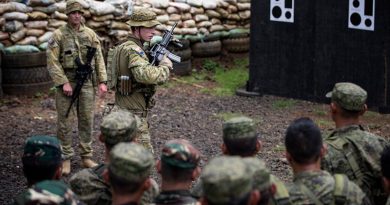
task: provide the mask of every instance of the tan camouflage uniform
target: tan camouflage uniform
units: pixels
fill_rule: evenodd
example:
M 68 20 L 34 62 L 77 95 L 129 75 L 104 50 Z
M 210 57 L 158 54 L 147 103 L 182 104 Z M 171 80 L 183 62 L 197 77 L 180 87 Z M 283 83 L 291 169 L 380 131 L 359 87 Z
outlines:
M 373 204 L 375 200 L 380 200 L 383 205 L 385 198 L 383 195 L 383 191 L 381 182 L 380 163 L 380 154 L 388 142 L 383 138 L 366 131 L 359 125 L 355 124 L 355 125 L 346 126 L 336 129 L 328 136 L 324 137 L 324 143 L 328 144 L 328 152 L 321 164 L 322 169 L 329 171 L 331 173 L 339 173 L 346 174 L 348 178 L 357 184 L 370 199 Z M 344 108 L 350 110 L 360 110 L 365 103 L 368 94 L 363 89 L 356 85 L 351 83 L 337 83 L 332 92 L 328 93 L 326 97 L 332 97 L 332 100 Z
M 79 31 L 76 31 L 67 24 L 54 31 L 53 35 L 49 41 L 47 52 L 47 66 L 54 83 L 57 87 L 56 98 L 57 120 L 57 136 L 61 141 L 64 159 L 69 159 L 74 155 L 74 151 L 72 147 L 72 117 L 66 118 L 65 115 L 70 104 L 71 98 L 65 95 L 62 91 L 62 85 L 69 82 L 74 90 L 76 84 L 75 75 L 76 65 L 75 60 L 78 56 L 84 64 L 86 61 L 87 46 L 96 47 L 97 51 L 92 62 L 93 74 L 82 87 L 79 98 L 79 103 L 75 102 L 73 109 L 79 108 L 77 111 L 78 126 L 81 152 L 79 153 L 83 157 L 92 157 L 91 138 L 94 114 L 94 110 L 95 92 L 94 85 L 107 81 L 106 70 L 100 44 L 98 37 L 94 31 L 82 24 L 81 23 Z
M 120 59 L 127 59 L 128 63 L 128 69 L 130 70 L 131 90 L 130 94 L 125 95 L 117 91 L 115 97 L 115 104 L 121 108 L 128 110 L 139 116 L 140 120 L 138 127 L 138 134 L 139 138 L 138 142 L 144 145 L 148 149 L 153 152 L 153 148 L 150 141 L 149 125 L 147 121 L 147 116 L 148 112 L 153 106 L 153 96 L 156 90 L 156 86 L 167 81 L 170 73 L 171 65 L 160 64 L 159 66 L 154 66 L 149 63 L 149 60 L 147 55 L 143 49 L 143 46 L 139 38 L 131 35 L 128 40 L 128 41 L 118 46 L 122 50 L 118 53 Z M 132 26 L 154 27 L 160 23 L 156 19 L 156 14 L 148 10 L 143 9 L 141 10 L 135 10 L 128 24 Z M 120 87 L 118 84 L 117 88 Z
M 314 196 L 320 203 L 325 204 L 334 204 L 334 200 L 338 200 L 335 196 L 335 181 L 334 177 L 325 171 L 308 171 L 297 174 L 295 177 L 294 175 L 293 183 L 288 186 L 289 193 L 291 202 L 298 205 L 301 204 L 318 204 L 310 198 L 310 195 Z M 345 194 L 343 196 L 346 204 L 354 205 L 363 204 L 370 204 L 369 200 L 357 185 L 347 179 L 344 182 L 343 186 Z

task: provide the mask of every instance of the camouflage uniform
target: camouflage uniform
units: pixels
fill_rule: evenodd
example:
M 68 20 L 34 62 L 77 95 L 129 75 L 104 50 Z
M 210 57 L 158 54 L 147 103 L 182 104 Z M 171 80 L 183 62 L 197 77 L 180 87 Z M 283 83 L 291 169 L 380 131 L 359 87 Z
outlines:
M 60 144 L 59 140 L 55 137 L 47 136 L 32 136 L 27 139 L 24 148 L 24 153 L 22 159 L 23 163 L 27 163 L 36 165 L 37 166 L 44 164 L 53 163 L 59 164 L 62 161 L 61 156 L 61 151 Z
M 200 155 L 199 151 L 192 146 L 187 140 L 171 140 L 165 144 L 162 150 L 161 157 L 161 162 L 169 165 L 178 169 L 194 169 L 197 167 L 200 160 Z M 191 205 L 198 204 L 197 199 L 192 196 L 189 190 L 183 190 L 175 190 L 163 191 L 155 198 L 154 202 L 155 204 L 176 205 L 182 204 Z M 164 181 L 164 177 L 162 180 Z
M 302 172 L 294 176 L 293 184 L 289 185 L 288 188 L 291 202 L 294 204 L 340 204 L 349 204 L 353 205 L 364 204 L 370 204 L 369 200 L 357 185 L 347 179 L 347 177 L 343 175 L 332 176 L 328 172 L 324 171 L 305 171 L 307 172 Z M 335 177 L 341 177 L 341 183 L 336 183 Z M 313 200 L 313 196 L 317 201 Z M 342 191 L 335 191 L 340 190 Z
M 387 201 L 386 205 L 390 205 L 390 195 L 387 200 Z
M 360 125 L 355 124 L 338 128 L 332 132 L 329 136 L 324 137 L 324 141 L 328 146 L 328 153 L 322 161 L 321 168 L 332 173 L 339 173 L 346 174 L 348 178 L 357 184 L 370 199 L 373 204 L 375 200 L 380 200 L 383 205 L 385 198 L 382 193 L 383 193 L 381 182 L 380 166 L 379 162 L 381 153 L 383 149 L 387 144 L 386 140 L 381 137 L 365 131 L 363 129 Z M 363 109 L 368 94 L 360 87 L 351 83 L 337 83 L 332 92 L 327 93 L 327 97 L 331 97 L 333 101 L 346 110 L 359 111 Z
M 248 196 L 252 190 L 253 184 L 253 174 L 251 170 L 247 165 L 240 157 L 233 157 L 223 156 L 212 159 L 209 164 L 205 166 L 201 176 L 202 184 L 202 188 L 204 191 L 204 195 L 205 199 L 213 204 L 223 204 L 236 203 L 241 200 Z
M 162 63 L 158 66 L 151 65 L 147 55 L 143 48 L 141 40 L 133 35 L 131 35 L 128 40 L 128 41 L 114 48 L 118 49 L 118 53 L 114 60 L 117 60 L 121 75 L 129 76 L 131 82 L 126 84 L 130 86 L 130 93 L 124 93 L 119 91 L 121 81 L 119 79 L 118 82 L 115 98 L 115 105 L 128 110 L 139 116 L 141 122 L 138 126 L 138 130 L 139 142 L 145 146 L 148 149 L 153 152 L 153 148 L 150 141 L 150 137 L 149 126 L 147 120 L 148 111 L 153 107 L 154 103 L 152 98 L 155 93 L 157 85 L 167 81 L 170 73 L 171 65 Z M 128 22 L 129 25 L 133 27 L 154 27 L 160 23 L 156 20 L 156 14 L 151 11 L 143 9 L 135 10 Z
M 96 167 L 81 170 L 72 176 L 69 182 L 72 189 L 79 197 L 81 201 L 89 205 L 110 205 L 112 201 L 111 186 L 105 182 L 103 178 L 103 171 L 107 168 L 107 164 L 101 164 Z M 134 140 L 136 128 L 136 121 L 133 114 L 125 110 L 120 110 L 118 111 L 112 112 L 103 118 L 101 125 L 102 139 L 104 143 L 110 146 L 113 146 L 121 142 L 130 142 Z M 145 191 L 141 200 L 141 204 L 148 204 L 152 202 L 155 196 L 157 196 L 159 191 L 157 183 L 152 179 L 152 187 Z
M 91 137 L 92 131 L 94 112 L 94 105 L 95 95 L 94 84 L 106 82 L 107 78 L 105 66 L 100 44 L 98 37 L 94 31 L 81 23 L 79 31 L 74 30 L 68 23 L 55 31 L 48 42 L 47 57 L 47 67 L 57 89 L 56 96 L 57 122 L 57 135 L 61 141 L 62 148 L 64 159 L 69 159 L 74 155 L 74 151 L 72 147 L 72 123 L 71 118 L 66 118 L 65 115 L 70 104 L 71 98 L 62 92 L 62 85 L 69 82 L 74 90 L 77 81 L 75 80 L 76 66 L 75 60 L 78 56 L 83 64 L 86 60 L 87 46 L 94 47 L 97 51 L 91 63 L 93 69 L 93 73 L 83 86 L 80 92 L 79 101 L 74 103 L 74 107 L 78 107 L 77 112 L 79 135 L 81 152 L 80 155 L 83 157 L 92 157 Z M 78 10 L 82 11 L 81 4 L 75 0 L 71 0 L 67 2 L 67 14 Z
M 17 198 L 13 203 L 15 205 L 39 204 L 43 205 L 47 204 L 48 205 L 80 205 L 82 204 L 78 199 L 76 195 L 68 188 L 66 184 L 60 181 L 51 180 L 41 181 L 43 182 L 38 183 L 31 188 L 26 191 Z

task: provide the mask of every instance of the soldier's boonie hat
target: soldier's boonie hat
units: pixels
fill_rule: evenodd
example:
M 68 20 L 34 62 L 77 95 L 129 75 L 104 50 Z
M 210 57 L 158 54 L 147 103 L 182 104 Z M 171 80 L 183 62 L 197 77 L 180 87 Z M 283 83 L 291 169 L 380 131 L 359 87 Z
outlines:
M 78 205 L 82 204 L 77 197 L 65 183 L 60 181 L 54 180 L 47 180 L 38 183 L 34 185 L 26 191 L 23 197 L 24 204 L 29 204 L 32 202 L 36 202 L 33 204 L 47 204 L 70 205 Z
M 343 108 L 347 110 L 354 111 L 359 111 L 363 110 L 367 99 L 367 93 L 364 89 L 357 85 L 352 83 L 346 82 L 342 82 L 340 83 L 336 83 L 332 91 L 327 93 L 326 96 Z
M 113 147 L 110 153 L 109 171 L 116 176 L 120 177 L 129 181 L 134 182 L 140 182 L 146 179 L 150 174 L 151 169 L 154 165 L 154 160 L 151 152 L 147 150 L 142 146 L 138 144 L 134 143 L 127 143 L 121 142 Z
M 251 192 L 252 188 L 252 175 L 245 162 L 242 161 L 242 158 L 238 157 L 226 156 L 223 156 L 212 159 L 205 167 L 202 173 L 201 178 L 203 191 L 205 198 L 209 201 L 214 204 L 223 204 L 228 202 L 234 199 L 241 199 Z
M 66 3 L 66 10 L 65 12 L 67 15 L 71 13 L 72 12 L 76 11 L 80 11 L 80 12 L 84 13 L 84 8 L 83 10 L 82 4 L 80 0 L 67 0 Z
M 247 165 L 249 169 L 253 174 L 253 180 L 254 178 L 253 184 L 253 188 L 262 191 L 268 189 L 271 185 L 270 171 L 269 170 L 266 166 L 265 162 L 255 157 L 247 157 L 242 159 Z
M 172 140 L 167 142 L 164 146 L 162 150 L 161 156 L 161 160 L 165 163 L 169 164 L 171 166 L 186 169 L 191 169 L 197 167 L 200 160 L 200 153 L 191 143 L 186 140 Z
M 148 9 L 144 8 L 140 9 L 138 9 L 134 10 L 130 17 L 130 20 L 127 21 L 127 24 L 134 27 L 149 27 L 147 28 L 158 26 L 156 25 L 160 25 L 160 22 L 156 20 L 156 13 Z
M 137 125 L 136 120 L 133 114 L 125 110 L 118 110 L 111 113 L 104 117 L 102 122 L 100 126 L 102 134 L 103 134 L 103 142 L 110 145 L 114 145 L 120 142 L 130 142 L 134 140 L 136 131 L 137 129 Z
M 24 147 L 23 162 L 25 163 L 40 164 L 45 163 L 43 164 L 50 163 L 57 163 L 61 161 L 61 151 L 60 144 L 59 140 L 55 137 L 49 136 L 32 136 L 27 139 Z
M 243 116 L 239 117 L 234 117 L 228 120 L 223 123 L 223 139 L 237 139 L 248 138 L 252 138 L 257 136 L 257 134 L 254 121 L 250 118 Z

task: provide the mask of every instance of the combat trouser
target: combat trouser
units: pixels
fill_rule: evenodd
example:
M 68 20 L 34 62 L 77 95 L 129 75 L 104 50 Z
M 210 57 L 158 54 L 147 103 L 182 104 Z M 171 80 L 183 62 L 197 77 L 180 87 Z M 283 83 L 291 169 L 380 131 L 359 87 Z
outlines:
M 62 88 L 58 89 L 56 93 L 57 124 L 57 135 L 61 142 L 62 153 L 64 159 L 70 159 L 74 154 L 74 150 L 72 146 L 72 138 L 73 118 L 75 113 L 77 114 L 78 132 L 79 144 L 80 152 L 80 156 L 84 158 L 92 157 L 92 146 L 91 148 L 92 140 L 91 136 L 92 134 L 94 113 L 95 99 L 95 91 L 93 86 L 91 80 L 84 83 L 79 96 L 79 100 L 80 101 L 76 100 L 72 107 L 72 109 L 69 114 L 68 118 L 65 117 L 66 112 L 71 102 L 71 97 L 64 95 Z M 73 90 L 75 86 L 75 82 L 71 82 Z

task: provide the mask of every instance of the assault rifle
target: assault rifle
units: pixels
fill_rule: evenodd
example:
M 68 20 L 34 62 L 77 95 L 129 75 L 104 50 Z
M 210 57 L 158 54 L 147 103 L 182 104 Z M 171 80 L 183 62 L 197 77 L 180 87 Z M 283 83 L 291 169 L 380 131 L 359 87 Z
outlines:
M 181 58 L 167 50 L 167 47 L 169 44 L 171 42 L 180 47 L 182 47 L 182 44 L 174 40 L 173 39 L 173 32 L 177 24 L 177 22 L 172 26 L 171 30 L 165 30 L 162 38 L 161 42 L 154 45 L 150 51 L 150 55 L 152 58 L 152 62 L 150 62 L 154 65 L 157 65 L 162 59 L 165 54 L 166 54 L 168 58 L 177 63 L 181 62 Z
M 87 46 L 87 49 L 86 60 L 85 64 L 82 64 L 79 57 L 75 58 L 75 62 L 77 66 L 75 79 L 77 80 L 77 83 L 73 91 L 71 102 L 67 110 L 65 117 L 67 118 L 71 109 L 71 108 L 75 101 L 79 99 L 80 91 L 88 77 L 92 74 L 91 62 L 95 54 L 97 49 L 96 48 Z

